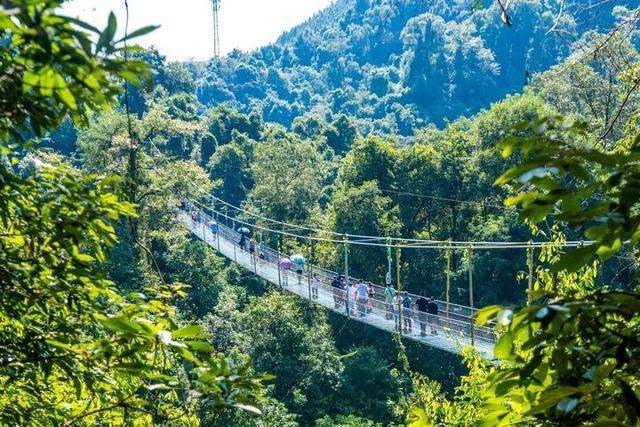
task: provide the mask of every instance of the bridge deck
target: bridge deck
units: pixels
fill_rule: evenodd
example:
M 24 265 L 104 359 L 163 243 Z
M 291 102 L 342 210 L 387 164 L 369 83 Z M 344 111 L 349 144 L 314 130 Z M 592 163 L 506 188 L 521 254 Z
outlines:
M 204 225 L 207 220 L 199 223 L 193 221 L 188 214 L 181 212 L 179 218 L 191 232 L 225 257 L 270 282 L 305 299 L 310 300 L 344 316 L 348 315 L 344 304 L 335 307 L 336 291 L 330 285 L 330 278 L 323 274 L 326 270 L 319 268 L 313 271 L 319 273 L 321 278 L 317 299 L 311 298 L 311 286 L 307 276 L 299 277 L 295 272 L 278 267 L 277 259 L 260 260 L 238 246 L 237 233 L 221 224 L 218 225 L 218 233 L 213 233 Z M 430 316 L 429 321 L 436 325 L 437 335 L 430 334 L 431 324 L 427 325 L 427 336 L 421 336 L 417 316 L 414 312 L 412 332 L 403 333 L 403 337 L 459 355 L 465 346 L 471 345 L 469 321 L 465 322 L 462 318 L 438 316 Z M 357 309 L 348 314 L 353 320 L 365 323 L 386 331 L 396 332 L 395 321 L 392 317 L 388 306 L 383 301 L 375 300 L 372 311 L 363 316 L 359 315 Z M 474 346 L 485 358 L 492 359 L 495 338 L 489 328 L 478 328 Z M 356 304 L 352 304 L 354 310 Z

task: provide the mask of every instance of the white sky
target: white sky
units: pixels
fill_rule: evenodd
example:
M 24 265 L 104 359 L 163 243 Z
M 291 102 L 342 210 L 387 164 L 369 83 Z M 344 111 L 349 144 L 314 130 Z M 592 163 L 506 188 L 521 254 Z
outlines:
M 128 0 L 130 13 L 130 31 L 151 24 L 162 25 L 158 30 L 136 41 L 143 46 L 153 45 L 171 60 L 195 59 L 199 60 L 211 58 L 213 50 L 212 12 L 210 0 Z M 221 47 L 222 55 L 235 48 L 250 50 L 274 41 L 282 32 L 295 26 L 330 4 L 332 0 L 222 0 L 219 16 Z M 78 17 L 103 29 L 108 15 L 111 10 L 116 14 L 120 30 L 124 29 L 124 0 L 71 0 L 62 7 L 63 13 L 70 16 Z

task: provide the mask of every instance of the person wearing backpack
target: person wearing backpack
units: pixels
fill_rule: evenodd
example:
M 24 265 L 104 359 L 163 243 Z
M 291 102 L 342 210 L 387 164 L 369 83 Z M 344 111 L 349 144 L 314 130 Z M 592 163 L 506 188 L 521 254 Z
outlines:
M 343 276 L 339 274 L 331 283 L 333 291 L 334 308 L 339 309 L 342 305 L 342 288 Z
M 438 305 L 435 299 L 431 298 L 428 303 L 427 310 L 429 314 L 429 322 L 431 326 L 431 334 L 437 335 L 436 323 L 438 319 L 438 312 L 439 310 Z
M 386 315 L 386 319 L 391 320 L 394 316 L 394 299 L 396 292 L 392 285 L 387 282 L 384 293 L 385 297 L 385 302 L 387 311 Z
M 422 337 L 426 336 L 427 316 L 428 311 L 430 302 L 430 300 L 424 296 L 424 291 L 421 296 L 417 299 L 415 303 L 420 329 L 420 336 Z

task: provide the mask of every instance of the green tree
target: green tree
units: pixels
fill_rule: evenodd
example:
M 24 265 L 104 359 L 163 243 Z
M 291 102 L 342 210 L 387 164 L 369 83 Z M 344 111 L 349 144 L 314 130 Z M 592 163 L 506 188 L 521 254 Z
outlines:
M 199 326 L 180 327 L 169 304 L 173 297 L 185 295 L 181 285 L 149 288 L 143 293 L 120 295 L 112 282 L 103 277 L 98 264 L 105 261 L 107 250 L 116 243 L 115 222 L 136 216 L 132 203 L 118 201 L 118 179 L 84 174 L 53 158 L 32 157 L 22 177 L 14 167 L 20 160 L 12 151 L 25 136 L 52 131 L 69 115 L 77 124 L 86 124 L 91 112 L 106 109 L 121 91 L 120 79 L 136 84 L 149 73 L 142 62 L 123 59 L 122 40 L 114 41 L 117 23 L 113 13 L 102 32 L 85 23 L 58 15 L 59 2 L 22 1 L 6 3 L 0 10 L 0 31 L 6 43 L 0 53 L 0 97 L 3 107 L 0 116 L 0 137 L 2 144 L 0 207 L 2 221 L 0 237 L 1 276 L 0 323 L 3 332 L 0 337 L 0 423 L 10 425 L 108 424 L 159 423 L 171 418 L 192 424 L 194 410 L 238 406 L 253 410 L 261 395 L 260 376 L 248 375 L 248 366 L 231 364 L 221 355 L 214 354 Z M 129 38 L 147 33 L 154 28 L 144 28 L 132 33 Z M 187 401 L 181 397 L 188 395 L 198 398 Z
M 216 188 L 216 195 L 231 204 L 238 206 L 244 201 L 253 184 L 250 168 L 253 149 L 253 142 L 249 140 L 243 135 L 238 134 L 236 139 L 229 143 L 218 148 L 211 157 L 208 164 L 209 174 L 212 180 L 222 183 Z
M 340 186 L 336 189 L 329 207 L 329 219 L 332 229 L 340 233 L 375 236 L 395 236 L 399 231 L 399 223 L 397 219 L 397 210 L 393 208 L 390 198 L 384 196 L 377 186 L 375 181 L 366 181 L 361 186 L 348 188 Z M 357 245 L 352 245 L 349 249 L 350 274 L 356 277 L 361 277 L 380 282 L 386 272 L 387 262 L 387 253 L 386 248 L 379 248 Z M 334 262 L 338 265 L 342 264 L 343 251 Z
M 334 412 L 335 397 L 340 384 L 343 367 L 332 341 L 329 329 L 320 308 L 300 305 L 292 296 L 273 294 L 252 301 L 245 313 L 244 328 L 247 339 L 244 349 L 254 362 L 256 369 L 261 370 L 267 369 L 277 377 L 274 384 L 273 396 L 288 406 L 289 410 L 300 415 L 302 423 L 309 423 L 325 414 Z
M 356 348 L 351 356 L 344 359 L 343 385 L 341 389 L 340 405 L 342 413 L 356 415 L 378 421 L 388 425 L 392 418 L 392 400 L 397 397 L 398 383 L 397 379 L 392 373 L 391 366 L 374 347 L 367 346 Z
M 318 151 L 317 147 L 310 142 L 300 140 L 292 134 L 287 134 L 280 130 L 273 130 L 263 142 L 255 147 L 253 161 L 251 165 L 251 175 L 254 186 L 247 199 L 246 204 L 248 209 L 274 219 L 300 224 L 305 224 L 319 215 L 319 201 L 322 195 L 324 181 L 327 175 L 329 166 Z
M 551 274 L 535 296 L 541 301 L 508 317 L 500 307 L 488 308 L 478 316 L 484 319 L 502 318 L 508 329 L 496 344 L 495 356 L 505 361 L 503 366 L 488 378 L 490 383 L 488 407 L 492 408 L 484 420 L 485 424 L 508 423 L 539 419 L 560 423 L 602 423 L 632 425 L 638 422 L 639 398 L 637 392 L 639 383 L 637 335 L 640 327 L 640 297 L 636 290 L 627 292 L 605 289 L 563 294 L 559 274 L 579 274 L 578 283 L 592 281 L 594 267 L 588 267 L 596 256 L 604 262 L 626 247 L 635 252 L 640 226 L 634 207 L 638 200 L 637 133 L 632 134 L 619 143 L 614 151 L 583 148 L 586 124 L 560 118 L 542 118 L 529 126 L 535 134 L 529 138 L 507 138 L 501 145 L 506 156 L 519 149 L 525 157 L 522 163 L 504 173 L 496 182 L 511 185 L 517 190 L 528 188 L 507 201 L 522 206 L 520 216 L 534 225 L 550 216 L 574 227 L 583 227 L 584 236 L 592 241 L 551 259 Z M 633 70 L 627 78 L 637 78 L 637 70 Z

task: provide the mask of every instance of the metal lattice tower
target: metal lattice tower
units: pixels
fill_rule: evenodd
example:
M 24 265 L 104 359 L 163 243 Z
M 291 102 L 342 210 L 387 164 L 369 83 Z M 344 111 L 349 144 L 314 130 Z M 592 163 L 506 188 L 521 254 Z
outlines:
M 213 24 L 213 53 L 216 58 L 220 56 L 220 44 L 219 29 L 219 25 L 218 14 L 221 0 L 212 0 Z

